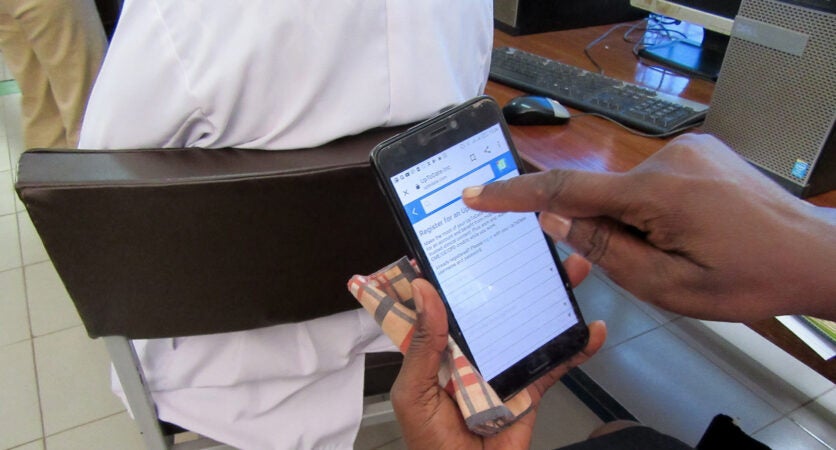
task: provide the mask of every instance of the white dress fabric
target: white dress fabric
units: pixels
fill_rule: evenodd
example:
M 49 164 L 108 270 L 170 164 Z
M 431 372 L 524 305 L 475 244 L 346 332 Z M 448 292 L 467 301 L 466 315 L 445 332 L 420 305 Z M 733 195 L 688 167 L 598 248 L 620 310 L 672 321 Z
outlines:
M 230 1 L 226 0 L 128 0 L 89 102 L 81 137 L 81 148 L 166 147 L 238 147 L 280 149 L 309 147 L 379 126 L 403 124 L 423 119 L 440 109 L 482 93 L 486 82 L 492 43 L 492 3 L 488 0 L 363 0 Z
M 362 411 L 364 353 L 397 350 L 365 310 L 353 310 L 302 323 L 283 325 L 241 332 L 181 338 L 134 341 L 160 418 L 200 434 L 242 449 L 274 449 L 351 448 L 359 428 Z M 112 390 L 124 400 L 124 395 L 114 373 Z
M 78 148 L 95 149 L 178 147 L 289 149 L 310 147 L 376 127 L 399 125 L 425 119 L 443 108 L 483 93 L 487 79 L 493 31 L 491 0 L 366 0 L 282 0 L 126 0 L 116 32 L 89 100 Z M 161 419 L 243 449 L 308 448 L 351 448 L 361 420 L 364 353 L 394 349 L 366 312 L 355 310 L 302 323 L 220 335 L 137 341 L 140 357 Z M 118 381 L 114 380 L 114 390 L 120 395 Z

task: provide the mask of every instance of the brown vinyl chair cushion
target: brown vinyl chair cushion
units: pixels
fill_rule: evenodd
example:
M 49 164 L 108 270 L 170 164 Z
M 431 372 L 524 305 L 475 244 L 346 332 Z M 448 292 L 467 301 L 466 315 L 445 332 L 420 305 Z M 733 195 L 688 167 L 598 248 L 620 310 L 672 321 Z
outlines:
M 406 246 L 374 178 L 368 162 L 369 152 L 377 143 L 403 129 L 378 129 L 312 149 L 277 151 L 234 149 L 29 150 L 21 156 L 16 188 L 91 338 L 116 334 L 132 338 L 172 337 L 234 331 L 306 320 L 358 307 L 346 288 L 346 281 L 355 273 L 370 273 L 407 253 Z

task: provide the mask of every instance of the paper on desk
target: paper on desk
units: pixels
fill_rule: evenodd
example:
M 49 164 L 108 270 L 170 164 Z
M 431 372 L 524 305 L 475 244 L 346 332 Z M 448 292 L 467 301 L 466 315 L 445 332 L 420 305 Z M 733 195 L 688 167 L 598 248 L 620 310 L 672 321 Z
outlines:
M 780 316 L 776 318 L 812 349 L 824 359 L 828 360 L 836 355 L 836 343 L 829 339 L 812 328 L 803 318 L 796 316 Z

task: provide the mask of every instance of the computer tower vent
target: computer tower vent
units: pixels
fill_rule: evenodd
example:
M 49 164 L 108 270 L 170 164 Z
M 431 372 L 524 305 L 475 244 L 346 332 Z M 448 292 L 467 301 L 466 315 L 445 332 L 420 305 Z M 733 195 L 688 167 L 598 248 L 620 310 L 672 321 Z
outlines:
M 718 136 L 749 161 L 771 175 L 796 195 L 807 196 L 836 187 L 836 158 L 832 133 L 836 112 L 836 14 L 785 1 L 767 0 L 744 0 L 738 14 L 704 127 L 706 131 Z

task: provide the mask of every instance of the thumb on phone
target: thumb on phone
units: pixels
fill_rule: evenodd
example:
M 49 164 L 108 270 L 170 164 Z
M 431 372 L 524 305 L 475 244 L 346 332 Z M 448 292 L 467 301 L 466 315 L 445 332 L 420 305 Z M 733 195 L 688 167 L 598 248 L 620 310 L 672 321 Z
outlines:
M 447 348 L 447 314 L 440 297 L 433 286 L 427 281 L 419 278 L 412 282 L 413 296 L 417 318 L 411 341 L 404 356 L 403 364 L 391 392 L 391 400 L 402 429 L 411 439 L 418 439 L 417 435 L 422 435 L 432 428 L 426 425 L 438 420 L 439 411 L 444 411 L 446 407 L 456 413 L 460 421 L 460 414 L 450 405 L 444 404 L 453 402 L 438 384 L 438 371 Z
M 436 289 L 427 281 L 423 279 L 415 279 L 412 283 L 414 300 L 416 305 L 417 319 L 412 339 L 404 359 L 404 366 L 408 366 L 407 372 L 423 378 L 431 379 L 433 383 L 437 383 L 437 376 L 441 361 L 443 352 L 446 351 L 448 340 L 448 326 L 446 310 Z

